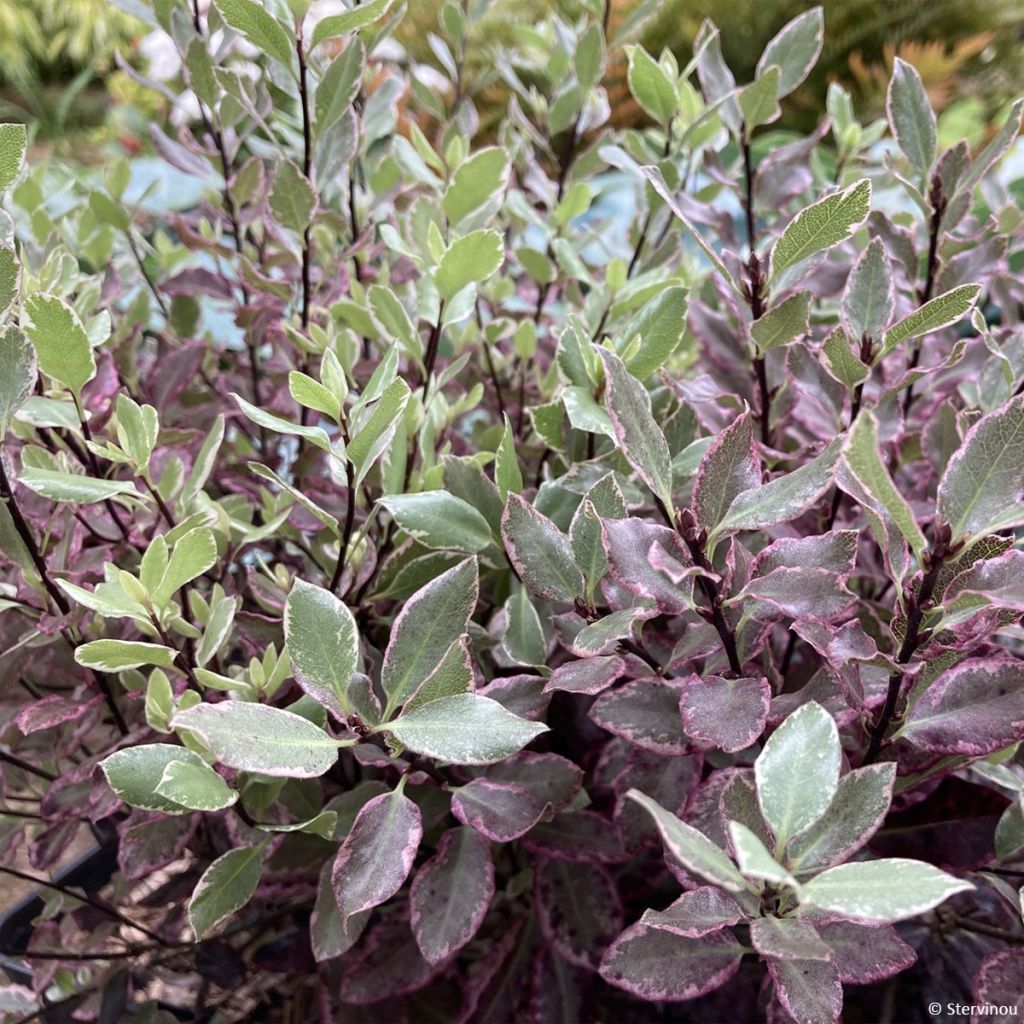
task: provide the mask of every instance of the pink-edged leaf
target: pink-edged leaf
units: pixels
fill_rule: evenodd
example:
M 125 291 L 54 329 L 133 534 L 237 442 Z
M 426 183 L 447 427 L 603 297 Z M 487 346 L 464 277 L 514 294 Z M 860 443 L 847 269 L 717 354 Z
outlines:
M 451 806 L 452 812 L 458 820 L 495 842 L 509 842 L 523 835 L 531 829 L 545 813 L 547 804 L 522 786 L 511 782 L 500 782 L 480 777 L 455 791 Z
M 706 934 L 697 940 L 637 923 L 626 929 L 606 952 L 600 967 L 600 973 L 604 980 L 631 993 L 638 998 L 650 1001 L 682 1001 L 695 998 L 713 990 L 726 982 L 737 971 L 744 950 L 726 930 Z
M 762 475 L 760 463 L 755 449 L 751 415 L 746 411 L 722 431 L 704 454 L 696 474 L 691 507 L 699 527 L 710 530 L 719 523 L 735 498 L 742 493 L 762 484 Z
M 592 978 L 588 972 L 568 962 L 551 948 L 543 948 L 534 956 L 531 1003 L 527 1024 L 545 1024 L 549 1022 L 580 1021 L 585 1019 L 585 1005 L 592 983 Z
M 412 867 L 422 835 L 422 820 L 419 808 L 405 795 L 397 791 L 372 798 L 361 808 L 352 827 L 338 851 L 332 871 L 332 881 L 343 925 L 355 914 L 379 905 L 392 897 L 402 886 Z
M 543 718 L 551 699 L 551 695 L 546 689 L 544 677 L 525 673 L 513 676 L 499 676 L 477 691 L 480 696 L 487 697 L 503 706 L 506 710 L 520 718 L 530 721 L 537 721 Z
M 604 729 L 645 749 L 670 756 L 690 753 L 689 743 L 682 729 L 682 719 L 679 707 L 679 690 L 653 677 L 634 681 L 598 697 L 589 712 L 590 718 Z
M 961 618 L 985 607 L 990 606 L 1024 612 L 1024 552 L 1013 548 L 996 558 L 980 560 L 952 580 L 942 596 L 942 603 L 946 608 L 945 621 L 951 612 Z
M 510 493 L 502 518 L 502 536 L 511 561 L 526 587 L 539 597 L 555 602 L 570 603 L 584 594 L 584 580 L 574 558 L 568 537 L 559 530 L 552 521 L 515 493 Z
M 423 958 L 410 930 L 408 920 L 403 917 L 392 917 L 376 923 L 359 947 L 342 961 L 343 966 L 338 996 L 343 1002 L 360 1006 L 377 1003 L 386 998 L 392 998 L 422 989 L 437 974 L 439 967 L 431 964 Z M 342 1019 L 352 1019 L 352 1014 L 345 1014 Z
M 827 619 L 837 616 L 849 606 L 854 597 L 840 577 L 830 571 L 822 569 L 780 567 L 763 576 L 754 577 L 738 595 L 730 600 L 729 605 L 751 600 L 766 603 L 783 614 L 794 618 L 811 617 Z M 759 609 L 753 609 L 757 618 L 766 617 Z
M 775 993 L 782 1005 L 797 1024 L 835 1024 L 839 1019 L 843 1003 L 843 995 L 839 972 L 835 963 L 817 960 L 788 960 L 769 958 L 766 962 L 775 987 Z
M 894 761 L 855 769 L 841 778 L 834 796 L 825 815 L 805 830 L 796 834 L 788 845 L 786 863 L 795 873 L 824 868 L 844 861 L 867 843 L 881 825 L 890 807 L 896 770 Z
M 663 911 L 646 910 L 639 922 L 655 929 L 667 931 L 687 938 L 699 938 L 740 922 L 746 915 L 734 898 L 720 889 L 710 886 L 702 886 L 683 894 Z
M 452 828 L 442 836 L 437 853 L 420 868 L 413 880 L 410 891 L 411 928 L 423 957 L 432 964 L 440 963 L 462 948 L 475 934 L 489 909 L 495 890 L 493 865 L 488 841 L 470 827 Z
M 22 734 L 27 735 L 78 720 L 96 707 L 103 699 L 98 696 L 88 700 L 71 699 L 57 694 L 49 694 L 44 697 L 27 705 L 20 711 L 15 721 Z
M 973 1001 L 980 1006 L 995 1006 L 1005 1008 L 998 1016 L 1019 1016 L 1024 1006 L 1024 949 L 1017 947 L 1001 950 L 986 957 L 975 975 L 973 986 Z
M 631 789 L 637 789 L 649 796 L 661 806 L 680 815 L 701 776 L 703 761 L 702 755 L 683 757 L 665 757 L 646 750 L 631 746 L 627 749 L 625 765 L 612 782 L 618 796 L 614 816 L 628 847 L 632 852 L 659 840 L 659 833 L 649 813 L 625 795 Z
M 779 568 L 825 569 L 845 579 L 853 572 L 860 532 L 856 530 L 830 531 L 819 536 L 795 538 L 789 537 L 776 540 L 758 553 L 751 566 L 751 576 L 764 576 Z
M 793 918 L 781 918 L 770 916 L 756 919 L 750 922 L 750 933 L 753 946 L 762 957 L 790 960 L 803 960 L 826 961 L 833 959 L 832 949 L 820 938 L 813 925 Z
M 120 830 L 117 854 L 119 871 L 128 879 L 133 880 L 144 878 L 165 867 L 180 856 L 194 833 L 198 819 L 195 815 L 164 815 L 137 820 L 134 814 L 128 824 Z
M 765 820 L 758 802 L 753 770 L 736 768 L 724 770 L 730 773 L 720 791 L 718 799 L 718 807 L 721 833 L 730 854 L 734 854 L 728 822 L 737 822 L 743 825 L 759 839 L 765 846 L 771 848 L 774 843 L 774 838 Z
M 589 695 L 596 695 L 609 687 L 624 672 L 625 662 L 617 656 L 602 656 L 569 662 L 555 669 L 545 686 L 546 691 L 558 690 Z
M 692 607 L 692 581 L 685 587 L 676 586 L 666 574 L 654 568 L 649 557 L 655 545 L 659 546 L 678 563 L 689 566 L 691 561 L 674 530 L 636 518 L 602 520 L 602 538 L 608 561 L 609 572 L 618 583 L 631 593 L 653 601 L 661 612 L 679 615 Z
M 532 852 L 574 862 L 619 863 L 628 859 L 615 824 L 596 812 L 585 810 L 573 812 L 568 811 L 558 814 L 549 822 L 539 822 L 522 840 L 524 846 Z
M 960 663 L 941 675 L 915 703 L 898 734 L 918 748 L 932 753 L 983 756 L 1004 748 L 1024 738 L 1024 662 L 1007 658 L 995 659 L 973 659 Z
M 545 802 L 553 813 L 559 813 L 570 805 L 579 793 L 584 777 L 583 771 L 571 761 L 557 754 L 522 751 L 489 768 L 486 774 L 487 780 L 520 785 L 538 800 Z
M 869 984 L 894 976 L 913 964 L 917 958 L 915 952 L 899 935 L 893 926 L 886 924 L 873 926 L 844 921 L 833 921 L 815 925 L 820 936 L 833 949 L 835 965 L 839 968 L 841 981 L 845 984 Z
M 727 679 L 713 675 L 701 677 L 693 674 L 685 683 L 679 700 L 684 732 L 698 744 L 712 748 L 718 747 L 727 752 L 743 750 L 755 742 L 765 728 L 771 697 L 771 689 L 766 678 L 753 678 Z
M 623 925 L 623 911 L 616 884 L 606 869 L 594 863 L 574 863 L 554 858 L 544 858 L 534 872 L 534 890 L 535 906 L 541 929 L 545 937 L 566 960 L 581 967 L 597 969 L 604 951 L 620 932 Z

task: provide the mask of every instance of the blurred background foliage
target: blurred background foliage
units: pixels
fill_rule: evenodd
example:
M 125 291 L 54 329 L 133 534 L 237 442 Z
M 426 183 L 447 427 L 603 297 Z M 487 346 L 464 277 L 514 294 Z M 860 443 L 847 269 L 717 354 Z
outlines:
M 949 136 L 980 142 L 999 120 L 1010 99 L 1024 91 L 1024 2 L 1019 0 L 659 0 L 638 39 L 655 55 L 667 46 L 686 62 L 701 21 L 710 16 L 721 29 L 723 51 L 740 84 L 749 80 L 765 43 L 790 18 L 821 1 L 825 9 L 826 36 L 822 58 L 811 77 L 787 103 L 781 127 L 808 132 L 820 118 L 827 82 L 839 81 L 851 92 L 857 110 L 866 120 L 881 114 L 893 56 L 899 55 L 918 68 Z M 23 120 L 33 125 L 36 142 L 81 159 L 102 159 L 103 147 L 115 141 L 130 153 L 149 146 L 147 123 L 165 114 L 159 97 L 134 82 L 114 61 L 119 50 L 129 63 L 143 70 L 147 67 L 146 26 L 127 13 L 133 0 L 0 0 L 0 120 Z M 489 10 L 467 47 L 475 79 L 486 81 L 489 53 L 556 8 L 567 19 L 579 15 L 582 0 L 489 0 Z M 414 62 L 437 64 L 429 43 L 441 5 L 435 0 L 408 0 L 408 10 L 397 36 Z M 628 96 L 624 61 L 611 67 L 607 82 L 614 123 L 631 125 L 644 117 Z M 495 81 L 477 97 L 484 126 L 499 120 L 507 94 Z M 642 0 L 612 0 L 612 26 L 628 18 Z

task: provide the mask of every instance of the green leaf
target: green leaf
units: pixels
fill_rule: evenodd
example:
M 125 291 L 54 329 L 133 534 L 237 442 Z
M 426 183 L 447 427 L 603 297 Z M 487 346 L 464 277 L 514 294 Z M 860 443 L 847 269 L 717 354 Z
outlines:
M 199 939 L 205 938 L 216 926 L 246 905 L 255 893 L 262 874 L 262 846 L 251 847 L 247 846 L 228 851 L 213 862 L 201 876 L 191 896 L 188 907 L 189 922 Z
M 351 41 L 343 53 L 330 64 L 317 87 L 314 106 L 316 132 L 319 137 L 343 116 L 360 90 L 365 64 L 365 49 L 361 40 L 357 38 Z
M 256 48 L 272 57 L 291 70 L 295 54 L 293 40 L 285 26 L 270 14 L 262 4 L 253 0 L 215 0 L 215 4 L 224 21 L 233 29 L 241 34 Z
M 5 313 L 18 295 L 18 288 L 20 272 L 20 267 L 13 249 L 6 245 L 0 243 L 0 314 Z
M 500 267 L 504 257 L 502 238 L 498 232 L 491 230 L 479 230 L 456 239 L 445 251 L 436 274 L 436 283 L 442 299 L 448 301 L 470 284 L 483 282 L 494 274 Z
M 599 349 L 606 371 L 605 404 L 612 421 L 617 443 L 624 456 L 655 495 L 669 509 L 673 508 L 671 456 L 665 436 L 653 418 L 649 394 L 642 384 L 632 375 L 618 356 L 607 349 Z
M 974 424 L 961 446 L 950 459 L 938 487 L 937 512 L 940 519 L 952 527 L 954 541 L 967 537 L 977 539 L 995 531 L 1024 523 L 1024 507 L 1020 500 L 1024 485 L 1024 395 L 1016 397 L 1001 408 L 989 413 Z
M 406 702 L 439 665 L 453 643 L 466 632 L 470 616 L 475 608 L 479 591 L 476 558 L 468 558 L 442 574 L 420 589 L 405 604 L 394 623 L 381 670 L 382 686 L 389 699 L 384 718 L 388 718 L 398 706 Z
M 411 394 L 408 385 L 399 377 L 390 383 L 374 406 L 370 415 L 350 440 L 346 454 L 356 468 L 356 486 L 359 484 L 393 438 Z
M 505 502 L 510 492 L 517 493 L 523 489 L 523 479 L 516 451 L 516 442 L 510 419 L 506 414 L 504 418 L 504 430 L 496 453 L 495 464 L 495 481 L 501 501 Z
M 39 370 L 70 389 L 77 397 L 86 383 L 96 375 L 96 364 L 86 331 L 74 310 L 60 299 L 50 295 L 37 294 L 29 297 L 24 304 L 24 310 L 32 322 L 25 329 L 37 351 Z
M 912 511 L 904 498 L 893 482 L 883 461 L 879 449 L 877 420 L 869 410 L 862 410 L 849 431 L 844 457 L 850 470 L 865 489 L 885 510 L 899 531 L 906 539 L 919 562 L 922 562 L 927 543 Z
M 423 355 L 422 340 L 405 307 L 392 290 L 384 285 L 377 284 L 371 286 L 367 292 L 370 308 L 373 318 L 383 329 L 386 334 L 396 338 L 400 345 L 413 358 L 421 362 Z
M 730 892 L 738 892 L 748 889 L 749 885 L 723 850 L 695 828 L 683 822 L 652 799 L 636 789 L 630 789 L 626 795 L 649 813 L 654 820 L 663 841 L 666 853 L 674 859 L 688 871 Z
M 851 236 L 855 228 L 867 218 L 870 209 L 871 183 L 865 178 L 820 200 L 796 215 L 787 226 L 773 248 L 771 256 L 771 279 L 775 278 L 784 270 L 823 250 L 828 249 Z
M 0 124 L 0 192 L 8 189 L 15 181 L 20 173 L 27 145 L 27 130 L 24 124 L 14 123 Z
M 775 859 L 755 833 L 740 822 L 730 821 L 727 826 L 739 869 L 746 877 L 769 882 L 775 885 L 785 885 L 795 889 L 797 884 L 794 878 Z
M 254 474 L 273 483 L 289 494 L 297 502 L 335 534 L 340 537 L 340 528 L 338 520 L 296 487 L 289 483 L 268 467 L 256 462 L 249 462 L 248 467 Z
M 159 793 L 157 789 L 167 767 L 172 764 L 185 764 L 198 769 L 207 769 L 206 764 L 197 754 L 179 745 L 153 743 L 122 749 L 106 757 L 100 764 L 109 785 L 119 798 L 131 806 L 171 814 L 188 813 L 188 808 Z
M 327 590 L 296 578 L 285 604 L 284 627 L 287 648 L 297 680 L 305 691 L 342 721 L 350 712 L 347 689 L 359 662 L 358 629 L 352 612 L 344 603 Z
M 218 761 L 232 768 L 274 776 L 294 778 L 310 778 L 324 775 L 337 761 L 338 747 L 347 746 L 350 742 L 331 739 L 321 728 L 295 713 L 266 705 L 227 700 L 217 704 L 201 703 L 175 713 L 171 723 L 175 729 L 185 729 L 199 737 Z
M 301 234 L 311 223 L 312 215 L 317 203 L 316 193 L 308 178 L 294 162 L 286 159 L 281 161 L 278 165 L 269 199 L 270 208 L 275 218 L 281 225 Z
M 601 518 L 625 518 L 627 513 L 624 498 L 613 473 L 609 473 L 590 488 L 577 510 L 570 525 L 570 541 L 573 555 L 586 580 L 587 590 L 586 598 L 589 604 L 595 605 L 596 587 L 607 569 L 607 557 L 602 541 Z
M 490 546 L 494 542 L 490 527 L 480 512 L 463 500 L 446 491 L 437 490 L 414 494 L 392 495 L 378 500 L 388 510 L 402 530 L 428 548 L 476 553 Z
M 523 583 L 536 595 L 547 600 L 570 604 L 584 593 L 584 580 L 574 559 L 568 539 L 549 518 L 543 515 L 518 494 L 512 493 L 508 497 L 501 525 L 503 539 L 511 561 Z
M 900 148 L 921 175 L 926 175 L 934 162 L 937 148 L 936 120 L 919 74 L 914 67 L 896 56 L 887 94 L 886 111 L 891 130 Z
M 450 224 L 457 225 L 466 217 L 485 208 L 493 198 L 503 192 L 507 183 L 510 164 L 509 155 L 503 148 L 489 147 L 477 152 L 459 166 L 446 190 L 442 200 L 442 208 Z
M 881 337 L 892 316 L 894 305 L 892 268 L 881 239 L 875 238 L 869 244 L 855 265 L 847 281 L 842 300 L 843 319 L 853 337 L 858 339 L 865 335 L 876 340 Z
M 461 693 L 435 700 L 405 712 L 387 725 L 387 730 L 402 744 L 415 752 L 449 763 L 463 765 L 480 765 L 494 763 L 512 755 L 548 729 L 546 725 L 518 718 L 493 699 L 473 693 Z
M 800 291 L 771 309 L 751 325 L 751 334 L 760 353 L 779 347 L 806 335 L 809 330 L 810 305 L 812 297 L 811 291 Z
M 859 921 L 892 922 L 914 917 L 931 909 L 957 893 L 972 890 L 974 886 L 923 862 L 901 858 L 886 858 L 878 860 L 849 863 L 822 872 L 801 887 L 799 899 L 801 905 L 839 914 Z
M 547 643 L 539 616 L 526 588 L 519 585 L 505 603 L 504 607 L 507 617 L 507 625 L 502 636 L 502 647 L 512 660 L 518 664 L 540 666 L 546 663 Z
M 661 290 L 652 300 L 646 303 L 641 310 L 630 322 L 621 335 L 621 345 L 617 345 L 617 351 L 621 354 L 628 350 L 633 352 L 625 362 L 629 372 L 640 381 L 645 381 L 662 367 L 679 346 L 685 334 L 688 297 L 686 289 L 678 286 L 671 286 Z M 633 351 L 632 341 L 639 337 L 640 346 Z
M 472 691 L 475 683 L 472 659 L 468 635 L 464 634 L 450 646 L 438 666 L 417 689 L 404 705 L 404 712 L 444 697 Z
M 661 126 L 666 126 L 678 110 L 678 95 L 674 84 L 663 67 L 658 63 L 639 45 L 627 47 L 628 63 L 628 83 L 630 91 L 637 102 L 648 115 Z
M 761 956 L 786 963 L 795 971 L 799 971 L 799 961 L 830 961 L 834 959 L 833 950 L 819 935 L 816 929 L 811 925 L 792 918 L 782 918 L 770 916 L 755 919 L 750 922 L 751 943 Z M 805 982 L 811 989 L 816 987 L 811 979 L 805 977 Z
M 741 493 L 734 499 L 725 516 L 708 538 L 707 550 L 712 551 L 721 534 L 741 530 L 756 530 L 790 520 L 803 513 L 831 486 L 842 451 L 841 439 L 837 438 L 815 458 L 792 472 L 779 477 L 760 487 Z
M 294 400 L 301 405 L 322 413 L 337 421 L 340 416 L 342 404 L 337 395 L 321 383 L 301 372 L 292 370 L 288 374 L 289 392 Z
M 981 284 L 966 284 L 948 291 L 932 299 L 917 310 L 895 324 L 885 332 L 880 352 L 877 358 L 881 359 L 898 345 L 907 340 L 919 337 L 957 322 L 973 307 L 981 290 Z
M 19 478 L 19 482 L 33 491 L 53 501 L 65 501 L 81 504 L 88 504 L 100 502 L 122 494 L 138 495 L 138 491 L 130 481 L 102 480 L 81 475 L 23 466 Z
M 778 65 L 771 65 L 755 81 L 745 87 L 739 92 L 738 101 L 743 117 L 744 126 L 748 139 L 753 129 L 761 125 L 770 123 L 777 119 L 780 113 L 780 109 L 777 98 L 779 93 L 780 71 Z
M 238 800 L 238 793 L 232 790 L 218 773 L 203 763 L 175 759 L 167 764 L 156 787 L 156 792 L 178 805 L 197 811 L 217 811 L 233 805 Z
M 0 442 L 4 436 L 15 412 L 32 396 L 37 376 L 35 351 L 23 332 L 11 325 L 0 339 Z
M 842 327 L 837 327 L 828 337 L 823 344 L 824 359 L 829 372 L 851 392 L 870 376 L 870 369 L 852 350 L 849 339 Z
M 175 544 L 159 586 L 152 594 L 152 600 L 157 607 L 163 607 L 169 602 L 174 593 L 187 583 L 204 573 L 216 563 L 218 555 L 215 535 L 208 527 L 198 527 L 187 532 Z
M 236 393 L 231 393 L 231 397 L 235 400 L 246 417 L 258 426 L 278 433 L 303 437 L 325 451 L 331 452 L 331 443 L 326 431 L 319 427 L 307 426 L 287 420 L 256 407 Z
M 177 654 L 172 648 L 160 644 L 112 639 L 102 639 L 83 644 L 75 649 L 75 661 L 79 664 L 106 672 L 117 672 L 146 665 L 171 666 Z
M 311 46 L 315 47 L 325 40 L 360 29 L 380 19 L 390 8 L 395 0 L 368 0 L 360 5 L 346 12 L 321 19 L 314 27 Z
M 837 789 L 841 758 L 841 748 L 836 723 L 830 714 L 816 702 L 808 702 L 788 717 L 767 740 L 754 765 L 758 801 L 766 821 L 772 827 L 776 842 L 776 851 L 780 856 L 793 834 L 810 826 L 824 814 Z
M 765 74 L 772 64 L 779 66 L 778 98 L 786 96 L 802 83 L 816 63 L 821 52 L 824 36 L 824 21 L 822 7 L 818 6 L 807 11 L 788 22 L 766 46 L 758 62 L 756 72 L 758 76 Z

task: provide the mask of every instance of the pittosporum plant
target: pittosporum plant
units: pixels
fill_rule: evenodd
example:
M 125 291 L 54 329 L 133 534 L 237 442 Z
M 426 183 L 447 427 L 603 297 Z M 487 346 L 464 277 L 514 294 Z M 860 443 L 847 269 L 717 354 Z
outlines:
M 154 0 L 149 19 L 177 71 L 153 85 L 172 115 L 151 137 L 168 169 L 162 202 L 124 160 L 86 177 L 56 162 L 24 167 L 25 130 L 0 127 L 0 230 L 3 613 L 2 871 L 36 884 L 41 899 L 25 929 L 0 931 L 11 1019 L 31 1020 L 56 1003 L 80 1019 L 471 1021 L 833 1021 L 847 1019 L 928 1020 L 927 1003 L 1020 1007 L 1024 936 L 1017 886 L 1024 874 L 1023 557 L 1014 530 L 1024 523 L 1024 360 L 1021 210 L 997 167 L 1020 127 L 1020 102 L 982 149 L 937 149 L 936 119 L 915 69 L 896 60 L 885 119 L 861 124 L 841 87 L 829 87 L 818 129 L 807 139 L 771 127 L 815 63 L 824 39 L 820 7 L 787 24 L 765 47 L 754 82 L 736 84 L 708 22 L 686 66 L 635 42 L 651 0 L 622 22 L 595 0 L 527 26 L 471 64 L 465 48 L 486 1 L 439 4 L 434 69 L 410 64 L 390 37 L 403 6 L 379 0 L 313 13 L 304 0 Z M 602 71 L 622 50 L 646 128 L 612 131 Z M 57 872 L 84 825 L 101 837 L 107 872 L 87 887 Z M 481 96 L 508 95 L 501 122 L 481 128 Z

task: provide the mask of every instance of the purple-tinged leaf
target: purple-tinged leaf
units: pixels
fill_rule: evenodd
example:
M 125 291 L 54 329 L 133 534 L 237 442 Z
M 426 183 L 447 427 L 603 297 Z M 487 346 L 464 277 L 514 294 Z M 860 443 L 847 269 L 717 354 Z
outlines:
M 958 754 L 973 757 L 984 756 L 1024 739 L 1024 663 L 1014 658 L 969 660 L 953 667 L 933 682 L 911 709 L 897 735 L 920 749 L 936 754 Z
M 685 757 L 665 757 L 630 745 L 625 752 L 625 764 L 613 780 L 613 789 L 620 795 L 615 808 L 614 817 L 631 852 L 658 841 L 659 834 L 651 817 L 642 807 L 625 796 L 630 789 L 637 789 L 649 796 L 661 806 L 676 814 L 681 814 L 701 775 L 703 759 L 700 755 Z
M 757 64 L 756 75 L 759 79 L 773 64 L 781 70 L 776 94 L 780 99 L 790 93 L 802 83 L 818 61 L 824 41 L 824 20 L 822 8 L 817 5 L 787 22 L 767 44 Z
M 1024 395 L 1019 395 L 1002 407 L 984 416 L 974 424 L 958 451 L 952 456 L 938 486 L 937 513 L 952 529 L 954 540 L 968 537 L 976 540 L 990 533 L 1024 523 L 1024 430 Z
M 741 605 L 747 601 L 765 602 L 771 609 L 745 608 L 744 612 L 755 618 L 774 618 L 771 608 L 793 618 L 813 617 L 832 620 L 849 606 L 854 597 L 839 577 L 825 569 L 780 567 L 765 575 L 753 578 L 741 592 L 727 602 L 728 606 Z
M 716 887 L 703 886 L 685 893 L 663 911 L 646 910 L 639 922 L 655 929 L 667 931 L 687 938 L 698 938 L 738 923 L 745 918 L 744 911 L 732 897 Z
M 149 876 L 180 857 L 195 830 L 198 819 L 194 816 L 163 815 L 139 820 L 130 819 L 120 832 L 117 852 L 118 868 L 126 878 L 134 881 Z
M 544 858 L 534 871 L 534 894 L 536 911 L 543 935 L 567 961 L 576 965 L 597 970 L 604 951 L 622 930 L 623 913 L 617 887 L 606 869 L 594 863 L 573 864 L 560 859 Z
M 485 776 L 491 781 L 512 783 L 524 786 L 534 797 L 547 803 L 553 813 L 559 813 L 571 804 L 579 792 L 583 782 L 584 775 L 582 770 L 570 760 L 557 754 L 523 751 L 489 768 Z
M 477 691 L 479 695 L 491 699 L 519 718 L 531 721 L 537 721 L 543 718 L 551 699 L 550 693 L 545 690 L 545 680 L 542 676 L 530 674 L 519 674 L 514 676 L 499 676 Z
M 549 822 L 539 822 L 523 839 L 523 845 L 532 852 L 574 862 L 593 862 L 609 864 L 620 863 L 628 858 L 614 824 L 596 812 L 585 810 L 573 812 L 568 811 L 558 814 Z
M 419 589 L 404 605 L 393 625 L 381 672 L 381 682 L 389 699 L 384 718 L 389 718 L 395 709 L 409 699 L 438 666 L 453 643 L 465 632 L 478 598 L 478 573 L 475 558 L 468 558 Z
M 585 592 L 583 577 L 574 559 L 569 540 L 548 517 L 539 512 L 518 494 L 510 493 L 502 518 L 502 536 L 510 558 L 524 584 L 531 592 L 544 599 L 557 602 L 571 603 Z
M 853 572 L 856 558 L 859 530 L 842 530 L 809 537 L 786 537 L 775 541 L 759 552 L 752 563 L 750 573 L 752 577 L 767 575 L 779 568 L 819 569 L 826 570 L 845 579 Z
M 803 831 L 796 834 L 790 842 L 785 863 L 795 872 L 805 872 L 830 866 L 845 860 L 867 843 L 881 825 L 890 807 L 896 772 L 896 763 L 888 762 L 855 769 L 841 778 L 834 796 L 824 816 Z
M 637 518 L 602 520 L 602 535 L 611 576 L 631 593 L 655 602 L 662 613 L 680 614 L 692 608 L 692 581 L 685 589 L 672 583 L 667 575 L 657 570 L 651 565 L 650 556 L 655 546 L 659 546 L 676 561 L 683 565 L 691 564 L 689 556 L 684 550 L 675 531 Z
M 770 705 L 771 689 L 766 678 L 726 679 L 722 677 L 692 675 L 685 683 L 679 699 L 684 731 L 687 736 L 702 746 L 733 752 L 745 749 L 753 744 L 764 730 Z
M 589 713 L 590 718 L 604 729 L 645 749 L 670 756 L 690 753 L 690 747 L 682 728 L 682 719 L 679 707 L 679 690 L 653 677 L 631 682 L 613 691 L 606 692 L 597 698 Z
M 832 921 L 815 925 L 819 935 L 833 950 L 835 963 L 840 972 L 841 981 L 845 984 L 868 984 L 880 981 L 899 973 L 915 962 L 916 954 L 891 925 L 865 925 L 844 921 Z
M 999 1016 L 1018 1016 L 1024 1007 L 1024 949 L 1017 947 L 998 951 L 987 956 L 980 966 L 975 976 L 973 986 L 973 1001 L 980 1007 L 1001 1007 Z
M 545 685 L 545 691 L 558 690 L 589 695 L 596 695 L 606 689 L 622 675 L 625 667 L 624 661 L 616 656 L 603 656 L 568 662 L 556 669 Z
M 761 485 L 762 477 L 760 464 L 755 448 L 750 412 L 745 412 L 721 433 L 704 455 L 696 474 L 691 507 L 699 527 L 710 531 L 719 523 L 735 498 L 741 493 Z
M 758 802 L 753 771 L 749 769 L 726 769 L 731 775 L 722 787 L 718 800 L 722 832 L 727 848 L 731 855 L 735 856 L 728 827 L 728 822 L 737 822 L 745 826 L 765 846 L 770 848 L 774 841 L 770 829 L 765 820 Z
M 774 958 L 768 958 L 767 963 L 779 1001 L 797 1024 L 835 1024 L 839 1019 L 843 1004 L 843 992 L 838 969 L 835 963 L 817 960 L 785 960 Z
M 338 994 L 342 1002 L 361 1006 L 378 1003 L 385 998 L 394 998 L 420 989 L 427 985 L 440 969 L 423 958 L 412 934 L 407 920 L 403 917 L 391 917 L 376 923 L 358 948 L 342 961 L 342 972 Z M 352 1014 L 345 1014 L 346 1018 L 351 1019 Z
M 1013 548 L 997 558 L 981 560 L 954 578 L 943 593 L 941 602 L 944 607 L 943 624 L 947 626 L 952 622 L 959 621 L 988 606 L 1024 612 L 1024 552 Z
M 332 873 L 332 880 L 343 926 L 356 914 L 376 906 L 391 898 L 402 886 L 410 871 L 422 836 L 422 820 L 419 808 L 401 792 L 396 791 L 373 798 L 361 808 L 353 826 L 338 851 Z
M 650 616 L 643 608 L 630 608 L 614 612 L 590 623 L 580 630 L 573 639 L 571 647 L 572 652 L 583 657 L 595 657 L 617 649 L 619 640 L 633 640 L 636 622 Z
M 627 460 L 658 500 L 669 510 L 673 507 L 671 454 L 664 434 L 653 418 L 649 394 L 643 385 L 633 376 L 619 357 L 608 349 L 597 350 L 604 361 L 606 383 L 605 402 L 613 427 L 617 444 Z
M 332 883 L 332 861 L 326 861 L 321 869 L 316 897 L 310 921 L 310 940 L 315 959 L 320 962 L 341 956 L 354 946 L 362 934 L 370 916 L 369 910 L 352 915 L 346 923 L 342 922 L 340 909 L 336 900 Z
M 886 112 L 891 130 L 901 149 L 920 176 L 926 176 L 934 161 L 936 152 L 936 120 L 921 78 L 915 67 L 898 57 L 895 59 L 886 99 Z
M 426 960 L 432 964 L 441 963 L 464 946 L 478 930 L 489 908 L 495 891 L 493 866 L 488 841 L 471 828 L 451 828 L 442 837 L 436 854 L 420 868 L 413 880 L 410 891 L 410 921 L 417 945 Z
M 103 700 L 99 696 L 87 701 L 70 699 L 57 693 L 48 695 L 24 707 L 18 714 L 15 720 L 19 730 L 26 736 L 78 720 L 94 709 Z
M 452 797 L 451 810 L 457 819 L 495 842 L 509 842 L 527 833 L 544 815 L 547 804 L 521 785 L 511 782 L 500 782 L 480 777 L 458 788 Z
M 600 974 L 605 981 L 624 989 L 638 998 L 650 1001 L 681 1001 L 696 998 L 721 986 L 733 976 L 738 968 L 744 949 L 725 930 L 706 934 L 697 940 L 637 923 L 624 931 L 607 951 L 600 966 Z
M 750 922 L 750 933 L 753 946 L 763 957 L 786 960 L 828 961 L 833 959 L 832 949 L 820 938 L 813 925 L 792 918 L 762 917 Z
M 534 958 L 532 994 L 528 1024 L 549 1024 L 566 1021 L 580 1021 L 586 1019 L 585 1003 L 592 989 L 592 976 L 586 971 L 569 963 L 552 949 L 542 948 Z

